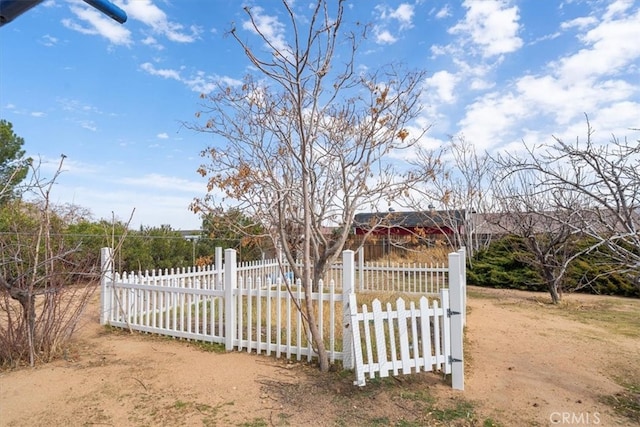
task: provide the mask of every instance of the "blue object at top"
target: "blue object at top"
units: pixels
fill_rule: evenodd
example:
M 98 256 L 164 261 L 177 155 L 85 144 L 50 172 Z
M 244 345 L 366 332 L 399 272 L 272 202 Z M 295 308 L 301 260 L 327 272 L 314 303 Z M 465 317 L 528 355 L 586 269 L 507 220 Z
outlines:
M 10 22 L 33 7 L 44 1 L 45 0 L 0 0 L 0 27 Z M 88 4 L 92 6 L 121 24 L 127 21 L 127 17 L 126 12 L 114 4 L 107 0 L 83 0 Z

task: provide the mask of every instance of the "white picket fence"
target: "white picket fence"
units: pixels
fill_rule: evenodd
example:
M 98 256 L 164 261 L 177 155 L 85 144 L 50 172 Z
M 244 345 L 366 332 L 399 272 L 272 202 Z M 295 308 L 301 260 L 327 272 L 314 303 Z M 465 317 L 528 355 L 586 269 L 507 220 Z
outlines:
M 243 350 L 282 357 L 310 360 L 316 356 L 300 308 L 304 303 L 304 292 L 300 283 L 284 283 L 293 277 L 291 271 L 274 260 L 237 264 L 235 250 L 226 250 L 223 263 L 221 248 L 217 248 L 214 266 L 132 274 L 114 272 L 110 248 L 102 248 L 102 264 L 101 323 L 132 330 L 221 344 L 228 350 Z M 391 266 L 386 270 L 360 262 L 356 265 L 353 251 L 344 251 L 340 268 L 332 268 L 311 295 L 321 334 L 332 363 L 341 359 L 344 369 L 355 369 L 357 384 L 364 385 L 364 374 L 386 376 L 389 372 L 405 374 L 422 370 L 436 370 L 453 374 L 453 386 L 462 390 L 461 382 L 456 379 L 456 367 L 462 367 L 462 322 L 457 333 L 450 326 L 465 319 L 448 310 L 450 295 L 445 285 L 459 290 L 461 308 L 454 312 L 464 313 L 464 254 L 462 250 L 449 256 L 449 267 L 423 267 L 419 272 L 416 266 Z M 399 299 L 397 310 L 382 311 L 375 303 L 373 313 L 358 312 L 355 290 L 364 295 L 367 291 L 412 293 L 432 298 L 432 305 L 424 312 L 411 305 L 407 312 Z M 458 339 L 460 343 L 460 352 L 451 350 Z M 368 333 L 370 323 L 375 327 L 375 334 Z M 371 348 L 377 349 L 374 357 Z
M 431 301 L 425 296 L 421 296 L 417 308 L 414 301 L 410 301 L 408 308 L 403 298 L 397 298 L 395 310 L 390 302 L 386 304 L 386 310 L 382 310 L 382 303 L 376 298 L 372 303 L 372 312 L 364 305 L 358 310 L 356 294 L 351 293 L 349 297 L 351 310 L 350 314 L 353 336 L 356 379 L 354 383 L 361 386 L 365 386 L 365 373 L 371 378 L 376 376 L 387 377 L 391 371 L 395 377 L 400 371 L 405 374 L 436 370 L 452 375 L 452 388 L 464 390 L 463 339 L 463 329 L 465 320 L 466 292 L 465 254 L 462 250 L 449 255 L 449 288 L 440 289 L 440 298 Z

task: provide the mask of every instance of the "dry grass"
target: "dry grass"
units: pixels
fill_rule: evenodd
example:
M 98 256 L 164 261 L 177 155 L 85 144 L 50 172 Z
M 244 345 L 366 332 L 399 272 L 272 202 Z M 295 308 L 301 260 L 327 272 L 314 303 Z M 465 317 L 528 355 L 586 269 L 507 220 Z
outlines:
M 400 255 L 393 253 L 376 260 L 376 262 L 405 263 L 434 264 L 448 264 L 448 254 L 453 252 L 451 248 L 445 245 L 438 245 L 430 248 L 424 248 L 418 251 L 407 251 L 402 255 Z

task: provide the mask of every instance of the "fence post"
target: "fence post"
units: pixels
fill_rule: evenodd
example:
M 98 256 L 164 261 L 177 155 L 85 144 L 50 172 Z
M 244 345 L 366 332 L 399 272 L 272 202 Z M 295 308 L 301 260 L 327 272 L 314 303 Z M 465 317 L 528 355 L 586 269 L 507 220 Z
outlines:
M 466 326 L 466 318 L 467 296 L 467 291 L 466 287 L 467 283 L 466 276 L 466 247 L 462 246 L 458 251 L 460 258 L 461 283 L 462 305 L 462 318 L 463 326 Z
M 214 289 L 218 290 L 222 288 L 222 270 L 223 266 L 222 247 L 215 247 L 215 260 L 214 258 L 215 266 L 215 278 Z
M 364 270 L 364 256 L 365 254 L 364 247 L 360 247 L 358 251 L 358 257 L 359 255 L 358 264 L 359 290 L 362 292 L 364 289 L 364 281 L 365 277 Z
M 228 352 L 234 349 L 234 343 L 236 336 L 236 311 L 235 290 L 237 286 L 237 274 L 236 251 L 233 249 L 226 249 L 224 259 L 224 298 L 225 310 L 224 314 L 225 336 L 225 348 Z
M 342 294 L 343 307 L 342 322 L 342 326 L 343 336 L 342 340 L 343 364 L 343 369 L 349 370 L 354 369 L 353 346 L 353 338 L 351 320 L 351 313 L 349 299 L 354 292 L 355 271 L 354 266 L 354 250 L 344 250 L 342 254 L 343 255 Z
M 100 305 L 101 309 L 100 314 L 100 325 L 107 325 L 112 309 L 111 304 L 113 300 L 112 294 L 113 290 L 113 270 L 114 266 L 113 261 L 113 252 L 112 248 L 103 247 L 100 252 L 101 258 L 101 282 Z
M 451 363 L 452 373 L 452 389 L 464 390 L 464 372 L 463 349 L 463 319 L 462 315 L 463 311 L 462 282 L 462 276 L 460 259 L 460 254 L 453 252 L 448 255 L 449 267 L 448 265 L 449 293 L 449 316 L 451 336 L 451 343 L 450 360 L 446 363 Z

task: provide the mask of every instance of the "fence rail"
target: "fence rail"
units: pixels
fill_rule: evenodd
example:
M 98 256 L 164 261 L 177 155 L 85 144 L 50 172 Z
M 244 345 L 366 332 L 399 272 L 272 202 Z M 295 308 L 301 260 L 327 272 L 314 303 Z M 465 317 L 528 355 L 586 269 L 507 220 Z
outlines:
M 102 255 L 101 323 L 133 330 L 221 344 L 227 349 L 309 360 L 316 356 L 304 317 L 304 291 L 300 281 L 292 281 L 292 270 L 276 260 L 237 264 L 235 250 L 226 250 L 223 263 L 221 249 L 217 248 L 215 264 L 206 268 L 157 271 L 141 273 L 114 273 L 110 248 L 103 248 Z M 464 253 L 451 253 L 449 267 L 388 266 L 355 262 L 353 251 L 344 251 L 341 264 L 334 266 L 311 294 L 311 298 L 321 335 L 332 363 L 341 359 L 344 369 L 356 369 L 357 384 L 364 385 L 364 371 L 370 375 L 415 371 L 433 369 L 449 373 L 452 369 L 451 361 L 461 359 L 462 323 L 455 327 L 459 329 L 459 351 L 454 349 L 458 338 L 449 332 L 454 320 L 446 317 L 449 295 L 444 286 L 459 288 L 456 295 L 464 295 Z M 410 305 L 408 316 L 402 309 L 382 311 L 374 301 L 374 313 L 358 312 L 356 292 L 365 294 L 370 291 L 418 294 L 440 299 L 440 303 L 423 312 Z M 384 321 L 388 322 L 384 328 L 393 339 L 383 342 L 379 330 Z M 428 354 L 416 348 L 424 346 L 427 339 L 433 352 Z M 375 333 L 370 335 L 368 322 L 373 322 Z M 377 347 L 377 358 L 367 357 Z M 462 298 L 457 311 L 464 314 Z M 381 359 L 383 348 L 389 359 Z M 366 358 L 361 355 L 363 341 Z M 462 388 L 457 382 L 453 388 Z

